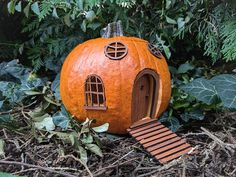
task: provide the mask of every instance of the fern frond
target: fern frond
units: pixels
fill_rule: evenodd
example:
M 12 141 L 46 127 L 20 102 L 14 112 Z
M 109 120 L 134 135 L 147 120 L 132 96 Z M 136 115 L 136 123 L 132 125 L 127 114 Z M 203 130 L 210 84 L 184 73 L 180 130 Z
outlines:
M 223 54 L 223 59 L 226 59 L 224 60 L 229 61 L 236 60 L 236 42 L 235 38 L 236 34 L 236 19 L 231 20 L 226 22 L 225 21 L 222 27 L 222 31 L 221 36 L 220 36 L 223 42 L 222 48 L 221 51 Z
M 52 12 L 53 8 L 52 3 L 51 5 L 50 1 L 44 0 L 40 6 L 40 10 L 39 19 L 41 21 L 43 19 Z

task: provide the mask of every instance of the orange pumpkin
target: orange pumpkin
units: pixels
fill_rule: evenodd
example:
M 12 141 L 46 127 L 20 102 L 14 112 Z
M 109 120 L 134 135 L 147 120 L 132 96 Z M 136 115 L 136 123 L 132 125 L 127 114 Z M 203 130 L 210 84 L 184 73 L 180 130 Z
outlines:
M 109 132 L 113 133 L 122 134 L 126 133 L 126 129 L 135 122 L 146 117 L 157 118 L 161 115 L 168 105 L 171 93 L 171 84 L 170 75 L 166 61 L 157 48 L 146 41 L 135 37 L 116 36 L 109 38 L 99 38 L 89 40 L 79 45 L 73 49 L 64 62 L 61 73 L 60 84 L 60 91 L 63 103 L 68 110 L 73 115 L 79 120 L 83 121 L 87 118 L 96 119 L 96 126 L 105 123 L 109 123 Z

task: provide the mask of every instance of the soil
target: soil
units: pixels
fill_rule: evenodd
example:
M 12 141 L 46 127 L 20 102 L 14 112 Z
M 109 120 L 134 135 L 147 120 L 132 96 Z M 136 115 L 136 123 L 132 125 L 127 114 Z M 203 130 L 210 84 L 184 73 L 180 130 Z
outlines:
M 162 165 L 151 156 L 134 140 L 128 136 L 122 137 L 105 134 L 99 135 L 102 143 L 103 158 L 99 157 L 94 154 L 89 154 L 89 159 L 86 166 L 82 165 L 78 157 L 74 152 L 73 147 L 54 141 L 48 141 L 44 139 L 35 138 L 31 133 L 17 133 L 4 129 L 0 130 L 0 138 L 5 141 L 5 155 L 0 158 L 0 171 L 9 172 L 15 175 L 33 177 L 57 177 L 61 176 L 76 177 L 84 176 L 119 177 L 142 177 L 146 176 L 171 177 L 219 177 L 228 176 L 232 177 L 236 176 L 236 112 L 222 113 L 208 115 L 206 121 L 192 122 L 182 127 L 176 134 L 186 138 L 188 142 L 195 148 L 194 152 L 190 155 L 186 155 L 167 164 Z

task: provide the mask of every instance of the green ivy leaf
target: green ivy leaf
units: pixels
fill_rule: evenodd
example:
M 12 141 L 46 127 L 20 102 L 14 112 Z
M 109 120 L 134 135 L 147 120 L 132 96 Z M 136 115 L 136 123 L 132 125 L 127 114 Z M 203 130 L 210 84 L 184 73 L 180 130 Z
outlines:
M 93 30 L 95 30 L 102 25 L 100 24 L 102 23 L 96 22 L 94 23 L 90 23 L 86 26 L 89 28 Z
M 82 25 L 81 23 L 81 28 L 83 32 L 86 32 L 86 22 L 87 24 L 86 20 L 83 20 Z
M 52 90 L 54 95 L 57 100 L 61 100 L 60 91 L 60 74 L 61 73 L 57 74 L 56 78 L 54 80 L 51 85 L 51 90 Z
M 171 4 L 171 0 L 166 0 L 166 4 L 165 8 L 168 9 L 170 8 Z
M 38 2 L 36 2 L 31 5 L 31 10 L 37 15 L 41 14 L 40 13 L 40 11 L 39 7 Z
M 83 144 L 91 144 L 93 142 L 93 138 L 91 134 L 86 135 L 84 134 L 83 138 L 81 140 Z
M 56 18 L 59 18 L 57 12 L 56 8 L 54 8 L 52 12 L 52 16 Z
M 16 1 L 15 0 L 11 0 L 7 5 L 8 11 L 10 14 L 14 14 L 15 12 L 15 5 Z
M 26 17 L 28 18 L 29 17 L 30 3 L 28 3 L 26 7 L 25 7 L 23 11 Z
M 181 64 L 178 69 L 177 72 L 179 74 L 183 74 L 188 72 L 189 71 L 194 69 L 194 66 L 192 64 L 188 63 L 183 63 L 185 64 Z
M 40 122 L 35 122 L 35 127 L 40 130 L 45 128 L 47 131 L 51 131 L 55 129 L 55 125 L 54 124 L 51 116 L 47 114 L 43 117 L 46 117 Z
M 178 119 L 177 118 L 172 116 L 169 121 L 171 125 L 170 124 L 170 129 L 174 132 L 175 132 L 181 127 Z
M 190 103 L 185 101 L 186 100 L 177 100 L 179 101 L 175 101 L 173 104 L 173 108 L 175 109 L 186 108 L 190 106 Z
M 7 115 L 1 115 L 0 118 L 0 124 L 7 123 L 11 122 L 13 119 L 13 117 L 9 114 L 5 114 Z
M 65 24 L 69 27 L 71 26 L 70 13 L 69 13 L 64 16 L 64 20 Z
M 187 93 L 193 96 L 198 100 L 203 102 L 209 105 L 215 103 L 217 98 L 217 91 L 215 89 L 214 85 L 211 84 L 210 81 L 207 80 L 203 78 L 199 78 L 192 81 L 192 82 L 180 87 L 183 90 Z
M 188 112 L 190 113 L 186 112 L 185 113 L 180 115 L 183 121 L 184 120 L 186 122 L 187 122 L 191 119 L 198 120 L 203 120 L 205 116 L 204 115 L 202 111 L 196 111 L 192 112 Z
M 83 146 L 78 145 L 77 148 L 79 151 L 78 152 L 80 156 L 80 160 L 85 164 L 87 163 L 88 159 L 87 151 L 82 147 Z
M 81 11 L 82 10 L 84 9 L 83 4 L 84 6 L 84 0 L 77 0 L 77 5 Z
M 16 6 L 15 5 L 15 10 L 19 12 L 23 11 L 22 10 L 21 2 L 20 0 Z
M 184 28 L 183 27 L 185 26 L 185 22 L 184 18 L 180 17 L 177 19 L 178 29 Z
M 177 22 L 173 19 L 172 19 L 167 16 L 165 16 L 166 18 L 167 23 L 172 24 L 177 24 Z
M 61 128 L 66 130 L 68 128 L 69 124 L 70 121 L 68 117 L 61 112 L 58 112 L 54 114 L 52 118 L 53 118 L 53 121 L 55 125 L 61 127 Z
M 170 58 L 171 54 L 169 47 L 168 47 L 164 45 L 163 44 L 163 49 L 168 59 Z
M 86 12 L 85 18 L 89 21 L 92 22 L 96 17 L 95 12 L 93 10 L 89 10 L 91 11 Z
M 101 149 L 95 144 L 86 144 L 86 148 L 97 155 L 101 157 L 103 157 L 103 155 Z
M 107 131 L 109 127 L 109 125 L 110 124 L 106 123 L 102 125 L 97 127 L 92 128 L 95 132 L 99 133 Z
M 230 108 L 236 108 L 236 75 L 227 74 L 224 74 L 213 77 L 210 81 L 212 85 L 213 84 L 214 85 L 216 90 L 218 93 L 218 95 L 222 101 L 225 107 Z

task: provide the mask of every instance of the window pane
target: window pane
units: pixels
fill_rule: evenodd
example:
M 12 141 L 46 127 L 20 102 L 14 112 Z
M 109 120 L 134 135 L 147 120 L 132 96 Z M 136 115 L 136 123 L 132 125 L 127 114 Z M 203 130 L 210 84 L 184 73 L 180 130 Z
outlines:
M 97 83 L 101 83 L 101 81 L 98 77 L 97 79 Z
M 95 76 L 91 76 L 91 82 L 96 82 L 96 77 Z
M 98 105 L 97 94 L 92 94 L 92 102 L 94 106 L 97 105 Z
M 90 106 L 92 105 L 92 101 L 91 96 L 88 92 L 86 95 L 87 100 L 85 101 L 87 101 L 87 105 Z
M 99 100 L 100 106 L 104 105 L 104 103 L 103 94 L 99 94 Z
M 103 89 L 102 84 L 98 84 L 98 92 L 103 92 Z
M 97 92 L 96 84 L 91 84 L 91 91 L 96 92 Z

